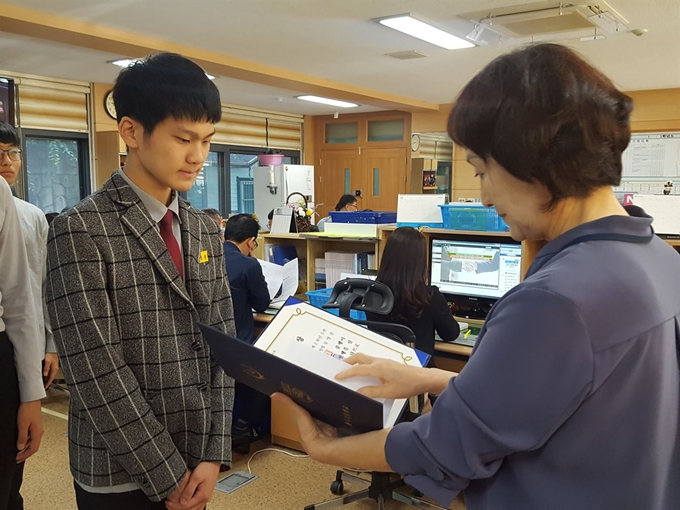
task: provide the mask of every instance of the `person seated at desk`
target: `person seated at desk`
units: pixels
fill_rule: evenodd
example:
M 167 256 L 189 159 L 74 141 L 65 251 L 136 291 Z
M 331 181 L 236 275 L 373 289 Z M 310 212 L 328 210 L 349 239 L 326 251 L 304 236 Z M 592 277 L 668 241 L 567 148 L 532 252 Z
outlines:
M 447 301 L 436 286 L 427 286 L 427 243 L 425 238 L 418 230 L 411 227 L 399 227 L 391 234 L 386 243 L 376 280 L 385 284 L 392 290 L 395 300 L 394 307 L 388 319 L 381 315 L 367 312 L 367 319 L 374 321 L 383 322 L 387 320 L 407 326 L 413 331 L 416 337 L 416 348 L 430 355 L 434 354 L 435 338 L 435 330 L 444 341 L 453 341 L 460 335 L 460 327 L 453 317 Z
M 257 237 L 259 230 L 259 223 L 250 214 L 237 214 L 228 219 L 226 224 L 224 250 L 227 275 L 229 280 L 234 309 L 234 314 L 237 338 L 251 344 L 255 342 L 253 310 L 260 313 L 264 312 L 270 304 L 270 293 L 260 265 L 253 255 L 253 251 L 258 247 Z
M 353 212 L 358 210 L 358 206 L 356 197 L 350 194 L 346 194 L 341 196 L 338 202 L 335 207 L 335 212 L 346 211 Z M 330 216 L 322 218 L 317 225 L 319 231 L 323 232 L 324 230 L 325 223 L 333 221 Z
M 270 294 L 260 264 L 253 256 L 253 252 L 258 246 L 257 239 L 259 228 L 258 222 L 249 214 L 237 214 L 228 219 L 226 224 L 224 250 L 227 275 L 231 289 L 237 338 L 250 344 L 255 342 L 253 310 L 260 313 L 265 311 L 270 302 Z M 268 429 L 269 397 L 242 384 L 236 382 L 233 413 L 232 434 L 232 447 L 234 451 L 244 454 L 249 452 L 250 444 L 260 434 Z

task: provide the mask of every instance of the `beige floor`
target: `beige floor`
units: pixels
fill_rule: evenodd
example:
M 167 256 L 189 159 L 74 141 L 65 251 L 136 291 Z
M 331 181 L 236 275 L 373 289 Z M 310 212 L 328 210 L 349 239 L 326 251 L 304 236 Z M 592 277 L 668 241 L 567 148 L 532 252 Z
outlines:
M 334 479 L 336 468 L 320 464 L 308 458 L 293 458 L 277 452 L 266 451 L 254 456 L 234 456 L 234 470 L 247 471 L 247 463 L 250 458 L 251 471 L 260 478 L 230 495 L 216 492 L 212 502 L 209 510 L 301 510 L 307 505 L 334 498 L 329 489 L 330 482 Z M 27 462 L 22 493 L 24 497 L 26 510 L 76 510 L 71 478 L 68 468 L 67 439 L 65 435 L 67 431 L 66 419 L 68 396 L 64 393 L 50 390 L 43 406 L 44 410 L 45 435 L 40 451 Z M 364 501 L 350 504 L 342 508 L 349 510 L 367 510 L 377 508 L 374 501 Z M 403 504 L 391 501 L 385 508 L 392 510 L 411 508 Z M 450 509 L 465 510 L 465 505 L 457 500 Z M 260 441 L 250 452 L 271 446 Z M 345 484 L 346 490 L 351 491 L 359 488 Z

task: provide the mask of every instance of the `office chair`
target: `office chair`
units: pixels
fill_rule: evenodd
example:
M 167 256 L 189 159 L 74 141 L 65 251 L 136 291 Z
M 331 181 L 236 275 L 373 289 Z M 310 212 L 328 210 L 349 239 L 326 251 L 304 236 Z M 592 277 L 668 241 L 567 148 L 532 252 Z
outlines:
M 369 329 L 400 343 L 415 347 L 416 338 L 412 330 L 404 325 L 386 322 L 380 322 L 350 318 L 350 310 L 365 311 L 387 316 L 392 310 L 394 303 L 394 297 L 390 288 L 383 283 L 365 279 L 347 279 L 337 282 L 327 303 L 322 307 L 332 309 L 339 309 L 339 316 L 356 324 L 367 326 Z M 341 506 L 363 499 L 373 499 L 378 503 L 378 510 L 383 510 L 387 500 L 395 500 L 416 507 L 442 510 L 444 508 L 416 497 L 400 493 L 395 490 L 406 485 L 403 478 L 391 473 L 372 472 L 370 481 L 348 473 L 339 469 L 330 487 L 331 492 L 341 497 L 324 502 L 306 506 L 304 510 L 324 510 Z M 416 416 L 422 411 L 423 397 L 419 396 L 409 400 L 410 411 Z M 344 481 L 367 488 L 354 493 L 344 495 Z

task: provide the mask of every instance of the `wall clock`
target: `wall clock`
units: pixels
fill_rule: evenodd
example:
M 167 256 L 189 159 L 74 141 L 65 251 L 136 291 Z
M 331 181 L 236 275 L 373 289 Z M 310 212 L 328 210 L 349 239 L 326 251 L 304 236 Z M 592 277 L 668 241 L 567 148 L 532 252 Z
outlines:
M 104 103 L 105 109 L 108 115 L 113 118 L 117 120 L 115 105 L 113 99 L 113 92 L 111 89 L 105 96 Z

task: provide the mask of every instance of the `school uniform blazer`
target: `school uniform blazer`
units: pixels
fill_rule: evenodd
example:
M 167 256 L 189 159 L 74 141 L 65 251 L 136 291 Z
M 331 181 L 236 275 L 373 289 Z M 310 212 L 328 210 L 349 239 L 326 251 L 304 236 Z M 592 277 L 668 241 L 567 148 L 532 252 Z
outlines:
M 70 392 L 69 421 L 69 447 L 71 471 L 76 480 L 89 487 L 107 487 L 136 482 L 152 501 L 164 500 L 177 486 L 187 470 L 205 460 L 229 465 L 231 461 L 231 413 L 233 402 L 233 382 L 212 359 L 196 323 L 201 321 L 235 336 L 232 304 L 219 235 L 213 221 L 180 198 L 179 202 L 185 281 L 180 277 L 161 235 L 136 192 L 116 173 L 99 190 L 54 220 L 49 234 L 47 298 L 56 344 Z

